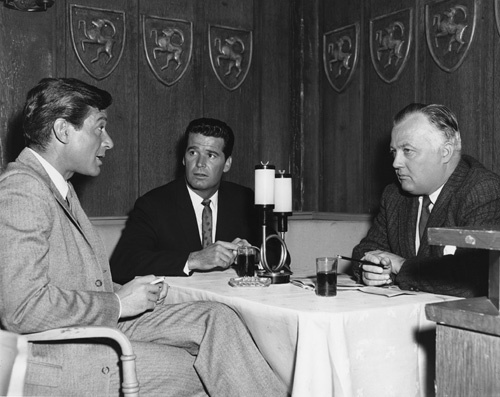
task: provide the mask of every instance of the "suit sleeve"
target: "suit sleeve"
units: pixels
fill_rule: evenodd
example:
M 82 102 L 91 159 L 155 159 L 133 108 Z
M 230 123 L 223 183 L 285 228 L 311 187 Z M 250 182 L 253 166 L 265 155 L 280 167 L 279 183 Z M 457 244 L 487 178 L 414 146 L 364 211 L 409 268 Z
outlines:
M 66 251 L 66 244 L 72 244 L 62 238 L 54 239 L 54 230 L 59 227 L 56 223 L 61 217 L 59 206 L 49 189 L 34 177 L 29 175 L 16 174 L 3 179 L 0 191 L 0 240 L 2 244 L 0 255 L 1 270 L 0 275 L 0 317 L 5 328 L 14 332 L 23 333 L 38 332 L 53 328 L 80 325 L 92 325 L 117 326 L 120 301 L 113 292 L 92 291 L 84 287 L 86 281 L 78 277 L 65 279 L 66 287 L 55 284 L 51 276 L 51 262 L 62 260 L 60 258 L 54 259 L 54 255 L 72 260 L 67 253 L 59 255 L 58 252 Z M 75 262 L 67 266 L 75 269 L 82 269 L 76 257 Z
M 168 229 L 170 233 L 176 233 L 178 225 L 168 225 L 170 219 L 159 219 L 151 204 L 142 196 L 136 202 L 128 217 L 126 226 L 116 247 L 111 257 L 110 263 L 113 280 L 118 283 L 122 284 L 138 276 L 153 274 L 160 276 L 186 276 L 183 270 L 189 255 L 191 251 L 180 246 L 172 246 L 165 242 L 165 237 L 160 236 L 160 227 L 158 222 L 162 222 L 166 225 L 164 229 Z
M 388 188 L 386 188 L 382 196 L 379 212 L 375 218 L 372 226 L 369 230 L 366 237 L 362 239 L 360 243 L 356 246 L 353 249 L 352 257 L 356 259 L 360 259 L 369 251 L 379 250 L 391 252 L 391 248 L 389 243 L 387 203 L 390 194 Z M 360 263 L 353 263 L 353 272 L 356 277 L 360 279 L 361 274 Z
M 442 294 L 466 297 L 482 296 L 487 294 L 489 251 L 483 250 L 458 248 L 454 255 L 443 255 L 443 247 L 430 246 L 428 255 L 415 257 L 407 259 L 395 279 L 396 283 L 403 289 L 413 289 Z M 454 226 L 467 227 L 484 227 L 500 225 L 500 187 L 497 180 L 486 179 L 478 182 L 466 191 L 465 197 L 459 196 L 455 198 L 460 204 L 454 214 L 448 214 L 456 217 Z

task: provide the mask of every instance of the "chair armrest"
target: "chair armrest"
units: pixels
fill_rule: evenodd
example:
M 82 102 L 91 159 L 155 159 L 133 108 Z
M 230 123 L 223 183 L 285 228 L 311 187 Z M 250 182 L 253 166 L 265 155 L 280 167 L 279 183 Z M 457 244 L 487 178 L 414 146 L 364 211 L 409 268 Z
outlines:
M 106 338 L 114 340 L 119 344 L 122 351 L 121 359 L 122 363 L 123 374 L 122 391 L 125 396 L 138 396 L 139 388 L 139 384 L 137 379 L 135 361 L 136 356 L 133 352 L 132 346 L 127 336 L 117 329 L 100 326 L 83 326 L 81 327 L 75 327 L 59 328 L 36 333 L 28 334 L 24 335 L 29 342 L 35 342 L 79 339 L 100 338 Z

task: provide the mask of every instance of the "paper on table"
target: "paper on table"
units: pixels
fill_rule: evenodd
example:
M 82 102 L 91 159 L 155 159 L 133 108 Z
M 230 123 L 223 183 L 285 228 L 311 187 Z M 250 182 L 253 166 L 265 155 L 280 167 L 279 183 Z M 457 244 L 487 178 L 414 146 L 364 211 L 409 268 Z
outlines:
M 361 291 L 367 293 L 386 296 L 387 297 L 391 297 L 401 295 L 414 295 L 418 293 L 414 291 L 401 290 L 398 286 L 379 287 L 369 286 L 365 286 L 357 289 Z

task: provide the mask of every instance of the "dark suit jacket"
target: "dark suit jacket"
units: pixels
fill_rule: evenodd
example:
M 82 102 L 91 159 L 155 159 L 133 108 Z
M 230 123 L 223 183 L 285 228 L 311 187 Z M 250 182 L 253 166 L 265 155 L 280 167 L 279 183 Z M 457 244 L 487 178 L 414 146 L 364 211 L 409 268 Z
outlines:
M 455 255 L 443 255 L 444 247 L 429 245 L 427 239 L 427 229 L 424 233 L 418 253 L 415 252 L 415 238 L 416 222 L 419 204 L 418 197 L 403 192 L 397 184 L 387 186 L 382 197 L 380 211 L 366 237 L 353 249 L 353 257 L 360 258 L 368 251 L 379 250 L 391 252 L 406 259 L 394 282 L 404 289 L 411 289 L 443 294 L 467 297 L 487 295 L 488 265 L 488 252 L 479 250 L 457 249 Z M 464 154 L 457 167 L 444 186 L 435 204 L 428 220 L 427 227 L 441 227 L 492 226 L 500 224 L 500 177 L 482 166 L 478 161 Z M 359 273 L 359 267 L 355 265 L 355 273 Z
M 111 258 L 111 266 L 113 279 L 122 283 L 133 278 L 134 276 L 152 274 L 174 276 L 186 276 L 183 269 L 190 253 L 202 249 L 195 213 L 184 179 L 179 179 L 152 190 L 138 199 L 129 215 L 125 228 Z M 258 216 L 254 206 L 254 195 L 251 189 L 233 183 L 222 181 L 219 189 L 216 240 L 231 241 L 238 237 L 247 240 L 250 244 L 260 246 L 261 236 Z

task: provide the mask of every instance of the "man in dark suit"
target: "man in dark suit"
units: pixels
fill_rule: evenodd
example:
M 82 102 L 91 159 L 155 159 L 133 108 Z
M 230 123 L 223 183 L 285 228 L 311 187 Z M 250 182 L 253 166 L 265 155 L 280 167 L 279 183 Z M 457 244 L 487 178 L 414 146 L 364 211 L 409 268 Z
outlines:
M 188 276 L 194 271 L 206 271 L 216 268 L 227 268 L 233 263 L 238 245 L 259 245 L 259 232 L 258 215 L 255 211 L 253 190 L 242 186 L 221 180 L 224 173 L 230 170 L 232 162 L 232 151 L 234 143 L 234 135 L 230 127 L 223 122 L 215 119 L 201 118 L 192 121 L 186 129 L 184 137 L 185 149 L 183 160 L 185 168 L 185 177 L 154 189 L 138 199 L 129 215 L 126 226 L 111 258 L 111 266 L 113 279 L 118 282 L 128 281 L 135 276 L 153 273 L 161 275 L 176 276 Z M 204 206 L 201 202 L 209 198 L 213 221 L 212 226 L 211 242 L 204 245 L 201 225 Z
M 427 240 L 427 227 L 480 227 L 500 224 L 500 177 L 487 169 L 472 157 L 461 154 L 461 138 L 456 117 L 446 106 L 438 105 L 410 104 L 395 115 L 391 138 L 391 152 L 394 158 L 393 163 L 399 182 L 386 187 L 381 200 L 380 211 L 366 237 L 353 249 L 353 257 L 365 259 L 376 264 L 383 264 L 384 268 L 368 265 L 355 265 L 354 272 L 366 285 L 385 285 L 393 282 L 401 288 L 466 297 L 486 295 L 488 282 L 488 253 L 449 246 L 430 246 Z
M 27 146 L 0 176 L 0 325 L 7 330 L 19 333 L 34 333 L 54 328 L 81 325 L 116 327 L 130 339 L 136 356 L 137 374 L 143 396 L 207 396 L 284 396 L 287 392 L 258 351 L 246 327 L 235 312 L 225 305 L 215 302 L 194 302 L 172 305 L 163 304 L 169 286 L 151 274 L 136 278 L 127 284 L 119 285 L 112 282 L 105 248 L 81 206 L 69 180 L 76 173 L 97 177 L 113 142 L 107 131 L 107 109 L 113 100 L 109 93 L 75 79 L 44 79 L 28 93 L 23 122 Z M 34 343 L 30 345 L 25 387 L 25 395 L 86 395 L 115 396 L 119 394 L 120 372 L 116 351 L 100 340 L 87 343 Z

